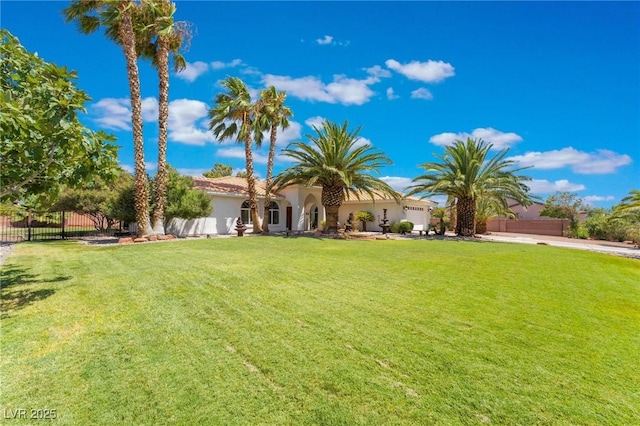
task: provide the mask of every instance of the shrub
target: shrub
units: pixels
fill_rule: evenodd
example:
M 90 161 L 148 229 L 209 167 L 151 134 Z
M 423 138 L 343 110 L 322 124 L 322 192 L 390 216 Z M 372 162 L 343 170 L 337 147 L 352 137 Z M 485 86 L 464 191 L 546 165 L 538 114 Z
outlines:
M 391 232 L 394 233 L 409 233 L 413 230 L 414 226 L 413 222 L 405 221 L 404 222 L 400 222 L 394 223 L 391 225 Z

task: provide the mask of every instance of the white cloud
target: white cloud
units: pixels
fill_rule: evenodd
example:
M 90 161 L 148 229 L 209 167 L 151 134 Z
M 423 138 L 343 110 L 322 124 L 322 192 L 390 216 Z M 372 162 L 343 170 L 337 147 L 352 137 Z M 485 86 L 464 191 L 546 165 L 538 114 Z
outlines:
M 154 97 L 147 97 L 142 100 L 142 114 L 144 122 L 151 122 L 158 121 L 158 111 L 159 113 L 158 100 Z
M 506 133 L 489 127 L 487 128 L 478 128 L 469 133 L 464 132 L 460 133 L 453 133 L 447 132 L 432 136 L 430 142 L 439 146 L 445 146 L 452 145 L 457 140 L 466 141 L 467 138 L 480 138 L 487 142 L 493 144 L 493 149 L 499 150 L 510 147 L 516 143 L 522 141 L 522 137 L 515 133 L 510 132 Z
M 207 63 L 201 61 L 197 61 L 193 63 L 187 62 L 185 69 L 176 74 L 177 77 L 187 81 L 191 82 L 195 81 L 198 77 L 208 71 L 209 67 Z
M 433 99 L 433 95 L 432 94 L 428 89 L 424 88 L 419 88 L 411 92 L 411 98 L 418 99 L 422 99 L 429 100 Z
M 212 69 L 216 70 L 228 68 L 233 68 L 243 64 L 242 60 L 240 59 L 233 59 L 233 60 L 229 62 L 215 61 L 211 63 L 211 65 Z
M 356 149 L 362 146 L 368 145 L 372 146 L 372 142 L 368 139 L 363 137 L 358 137 L 355 141 L 353 148 Z
M 290 95 L 303 100 L 318 101 L 330 103 L 340 103 L 344 105 L 361 105 L 369 101 L 374 93 L 368 86 L 379 81 L 378 77 L 370 77 L 364 80 L 360 80 L 349 78 L 343 75 L 335 75 L 333 82 L 326 84 L 317 78 L 312 76 L 297 78 L 267 74 L 263 78 L 263 83 L 268 86 L 273 85 L 280 90 L 285 90 Z
M 573 172 L 580 174 L 607 174 L 616 172 L 618 168 L 630 164 L 632 161 L 631 157 L 625 154 L 619 154 L 609 150 L 601 149 L 591 153 L 580 151 L 570 147 L 543 152 L 528 152 L 523 155 L 510 157 L 507 159 L 514 161 L 525 167 L 531 167 L 543 170 L 557 169 L 566 167 L 570 167 Z
M 108 129 L 119 130 L 131 130 L 131 115 L 129 99 L 119 98 L 104 98 L 92 105 L 91 110 L 100 116 L 94 119 L 100 125 Z
M 95 115 L 94 121 L 107 129 L 131 131 L 131 115 L 130 100 L 127 98 L 105 98 L 100 100 L 91 106 L 92 115 Z M 158 117 L 158 104 L 155 98 L 149 97 L 142 100 L 142 113 L 143 121 L 157 121 Z
M 314 40 L 318 45 L 322 45 L 347 46 L 350 44 L 350 41 L 336 41 L 334 37 L 329 35 L 325 35 L 324 37 Z
M 128 173 L 133 174 L 135 173 L 135 169 L 134 165 L 120 163 L 119 166 Z M 145 170 L 148 171 L 156 170 L 157 168 L 157 163 L 153 162 L 146 162 L 145 165 Z
M 439 82 L 447 78 L 455 75 L 455 69 L 451 64 L 440 61 L 429 60 L 426 62 L 412 61 L 406 64 L 402 64 L 392 58 L 384 62 L 387 67 L 405 76 L 410 79 L 430 83 L 434 83 Z
M 309 118 L 304 122 L 310 127 L 316 127 L 321 128 L 326 118 L 320 116 L 317 116 Z
M 391 176 L 380 177 L 380 179 L 388 184 L 395 190 L 399 192 L 403 192 L 406 188 L 412 184 L 412 180 L 411 178 Z
M 561 192 L 572 192 L 584 190 L 586 188 L 584 185 L 570 182 L 567 180 L 557 180 L 553 182 L 546 180 L 533 179 L 526 183 L 532 193 L 551 193 L 560 191 Z
M 333 37 L 328 35 L 323 36 L 325 37 L 316 40 L 316 43 L 320 45 L 323 45 L 332 44 L 333 40 Z
M 207 142 L 214 142 L 215 139 L 212 133 L 208 131 L 206 120 L 208 113 L 208 106 L 203 102 L 195 100 L 183 99 L 179 99 L 170 102 L 169 109 L 169 139 L 173 141 L 193 145 L 203 145 Z
M 386 91 L 387 98 L 390 100 L 398 99 L 400 97 L 394 93 L 394 89 L 392 87 L 388 87 Z
M 301 133 L 302 125 L 295 121 L 289 121 L 289 127 L 282 129 L 280 126 L 277 131 L 276 146 L 285 146 L 291 142 L 301 139 Z M 268 130 L 263 132 L 263 139 L 262 144 L 264 148 L 268 149 L 270 142 L 270 130 Z
M 363 69 L 370 75 L 379 79 L 380 78 L 387 78 L 391 77 L 391 72 L 388 70 L 383 68 L 378 65 L 375 65 L 375 66 L 368 68 Z
M 229 147 L 227 148 L 221 148 L 216 151 L 216 157 L 240 159 L 246 160 L 244 147 Z M 256 152 L 253 152 L 253 162 L 256 164 L 267 164 L 267 156 L 260 154 Z
M 608 196 L 604 196 L 590 195 L 592 196 L 588 196 L 582 197 L 583 204 L 592 205 L 595 203 L 607 201 L 611 201 L 615 200 L 615 197 L 610 195 Z

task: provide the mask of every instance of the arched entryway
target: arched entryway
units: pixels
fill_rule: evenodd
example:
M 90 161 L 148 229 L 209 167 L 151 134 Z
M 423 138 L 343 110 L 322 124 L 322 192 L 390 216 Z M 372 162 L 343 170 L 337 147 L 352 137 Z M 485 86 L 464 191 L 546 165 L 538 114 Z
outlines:
M 310 194 L 305 198 L 304 207 L 304 230 L 312 230 L 318 228 L 320 225 L 322 220 L 321 207 L 318 202 L 315 196 Z

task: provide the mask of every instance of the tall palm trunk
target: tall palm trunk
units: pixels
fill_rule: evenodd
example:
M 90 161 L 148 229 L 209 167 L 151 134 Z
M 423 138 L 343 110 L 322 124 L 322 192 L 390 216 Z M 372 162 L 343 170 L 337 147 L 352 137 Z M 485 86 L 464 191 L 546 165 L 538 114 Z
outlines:
M 164 235 L 165 231 L 164 226 L 164 212 L 167 194 L 167 164 L 166 160 L 169 107 L 168 95 L 169 91 L 169 47 L 167 41 L 164 37 L 159 37 L 158 44 L 158 54 L 157 58 L 158 66 L 159 88 L 159 126 L 158 149 L 158 164 L 155 182 L 155 207 L 152 218 L 153 232 L 160 235 Z
M 338 226 L 338 217 L 339 209 L 342 203 L 343 195 L 343 188 L 338 185 L 333 186 L 323 186 L 322 190 L 321 201 L 326 213 L 326 220 L 325 233 L 333 233 L 337 232 Z
M 257 195 L 256 190 L 253 165 L 252 150 L 251 148 L 252 144 L 251 132 L 246 132 L 245 139 L 245 151 L 247 175 L 249 198 L 249 203 L 253 225 L 253 233 L 261 233 L 262 229 L 260 225 L 260 219 L 258 213 Z
M 277 125 L 271 125 L 270 143 L 268 157 L 267 171 L 266 182 L 266 192 L 264 206 L 264 215 L 263 232 L 269 232 L 268 224 L 269 224 L 270 213 L 271 193 L 271 189 L 273 184 L 272 180 L 273 168 L 274 164 L 275 150 L 277 134 Z
M 468 197 L 459 197 L 457 204 L 457 214 L 456 233 L 460 236 L 473 236 L 475 233 L 475 223 L 476 201 L 474 198 Z
M 135 171 L 135 210 L 137 226 L 137 235 L 141 237 L 152 233 L 149 215 L 149 205 L 147 179 L 145 167 L 142 125 L 142 110 L 141 93 L 135 41 L 131 12 L 128 8 L 132 6 L 127 2 L 121 2 L 119 6 L 122 12 L 122 20 L 118 28 L 119 35 L 126 60 L 131 102 Z

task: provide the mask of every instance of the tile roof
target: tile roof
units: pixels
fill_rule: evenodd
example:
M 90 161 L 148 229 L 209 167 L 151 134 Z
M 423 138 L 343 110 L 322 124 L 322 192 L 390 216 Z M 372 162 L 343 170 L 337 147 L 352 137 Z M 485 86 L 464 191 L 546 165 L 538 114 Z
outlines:
M 231 176 L 216 178 L 192 177 L 196 188 L 209 192 L 248 196 L 248 184 L 246 178 Z M 266 190 L 266 182 L 261 180 L 256 179 L 257 196 L 264 197 Z M 421 202 L 426 202 L 436 204 L 430 200 L 421 199 L 413 196 L 406 196 L 404 201 Z M 391 200 L 391 198 L 376 192 L 373 199 L 376 201 Z M 370 201 L 371 199 L 367 193 L 360 193 L 361 201 Z M 353 202 L 358 202 L 357 197 L 352 193 L 350 198 L 345 200 L 346 203 Z M 279 197 L 283 196 L 272 190 L 272 196 Z
M 234 194 L 244 195 L 248 196 L 248 183 L 246 178 L 231 176 L 224 177 L 216 178 L 196 177 L 192 177 L 195 188 L 210 192 Z M 257 195 L 263 197 L 266 193 L 266 182 L 257 179 L 255 180 Z M 275 192 L 272 191 L 272 196 L 281 196 Z

